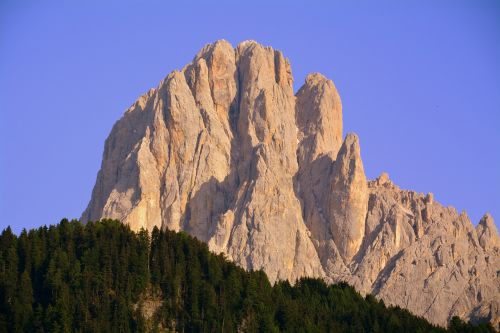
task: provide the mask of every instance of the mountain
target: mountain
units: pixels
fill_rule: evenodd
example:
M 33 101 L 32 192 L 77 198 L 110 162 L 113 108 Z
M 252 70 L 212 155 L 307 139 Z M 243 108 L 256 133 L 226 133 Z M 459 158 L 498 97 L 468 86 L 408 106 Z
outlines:
M 223 253 L 232 261 L 248 270 L 264 270 L 272 282 L 287 279 L 292 282 L 302 277 L 319 277 L 328 282 L 346 281 L 363 294 L 370 293 L 390 304 L 404 307 L 436 324 L 445 325 L 452 316 L 474 321 L 488 320 L 497 325 L 500 319 L 500 238 L 492 217 L 486 214 L 475 228 L 465 213 L 460 213 L 435 201 L 431 193 L 423 194 L 401 189 L 391 181 L 386 173 L 374 180 L 367 180 L 362 163 L 359 138 L 351 133 L 343 137 L 342 104 L 334 83 L 320 74 L 310 74 L 294 96 L 290 63 L 280 52 L 252 41 L 244 41 L 234 49 L 227 41 L 218 41 L 204 47 L 187 66 L 168 75 L 158 86 L 140 97 L 114 126 L 106 141 L 102 163 L 89 205 L 81 217 L 83 221 L 105 218 L 119 219 L 134 230 L 160 228 L 186 232 L 207 243 L 212 252 Z
M 185 234 L 154 228 L 150 234 L 144 230 L 137 233 L 118 221 L 106 220 L 84 224 L 77 221 L 62 220 L 60 224 L 22 232 L 18 237 L 8 228 L 0 234 L 0 332 L 287 332 L 433 332 L 438 333 L 495 332 L 489 323 L 477 325 L 466 324 L 457 317 L 452 318 L 448 329 L 437 327 L 399 307 L 386 307 L 384 303 L 369 295 L 364 298 L 351 287 L 344 283 L 328 285 L 320 279 L 302 278 L 293 287 L 285 280 L 272 285 L 263 271 L 246 272 L 220 255 L 210 254 L 207 245 Z

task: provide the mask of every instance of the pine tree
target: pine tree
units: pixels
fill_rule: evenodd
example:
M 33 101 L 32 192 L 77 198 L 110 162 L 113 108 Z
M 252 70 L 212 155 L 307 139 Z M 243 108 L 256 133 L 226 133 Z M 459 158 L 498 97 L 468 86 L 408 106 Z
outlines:
M 81 225 L 78 221 L 61 220 L 61 224 L 22 232 L 18 238 L 8 227 L 0 236 L 0 332 L 131 332 L 160 331 L 160 327 L 187 332 L 232 332 L 236 331 L 257 332 L 446 332 L 443 328 L 437 327 L 399 307 L 386 307 L 384 303 L 369 295 L 364 298 L 346 283 L 330 285 L 319 279 L 302 278 L 293 286 L 287 281 L 279 281 L 273 287 L 263 271 L 247 272 L 226 260 L 223 255 L 212 255 L 207 246 L 186 234 L 154 228 L 150 236 L 145 230 L 135 233 L 118 221 L 106 220 Z M 489 323 L 475 326 L 453 317 L 448 328 L 448 332 L 495 332 Z M 143 315 L 142 299 L 156 294 L 163 302 L 154 316 L 146 321 Z

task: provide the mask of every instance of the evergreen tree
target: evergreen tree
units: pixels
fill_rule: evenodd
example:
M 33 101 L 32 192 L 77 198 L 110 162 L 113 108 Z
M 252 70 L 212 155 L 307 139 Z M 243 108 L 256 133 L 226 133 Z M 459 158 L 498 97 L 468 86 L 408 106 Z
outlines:
M 495 332 L 489 323 L 474 325 L 464 322 L 457 317 L 452 318 L 447 329 L 435 326 L 399 307 L 386 307 L 384 303 L 369 295 L 364 298 L 346 283 L 328 285 L 321 279 L 302 278 L 292 286 L 288 281 L 278 281 L 273 287 L 263 271 L 247 272 L 231 263 L 222 255 L 215 255 L 209 252 L 207 245 L 186 234 L 153 228 L 151 235 L 145 230 L 135 233 L 118 221 L 106 220 L 85 224 L 64 219 L 57 225 L 21 232 L 18 238 L 9 227 L 0 234 L 0 332 L 156 332 L 172 330 L 182 332 L 407 332 Z

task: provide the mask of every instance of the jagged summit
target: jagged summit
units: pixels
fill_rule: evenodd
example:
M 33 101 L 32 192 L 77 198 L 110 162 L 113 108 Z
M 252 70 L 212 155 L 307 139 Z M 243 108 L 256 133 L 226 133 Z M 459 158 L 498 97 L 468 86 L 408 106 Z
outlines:
M 84 221 L 106 217 L 119 219 L 134 229 L 159 227 L 185 231 L 208 243 L 212 251 L 223 252 L 233 261 L 247 269 L 264 269 L 272 280 L 313 276 L 332 281 L 346 280 L 363 293 L 371 292 L 389 303 L 405 307 L 435 323 L 444 324 L 453 314 L 468 319 L 487 318 L 497 324 L 500 315 L 499 236 L 490 216 L 485 217 L 475 230 L 467 216 L 444 207 L 428 196 L 411 191 L 401 190 L 384 175 L 373 181 L 366 180 L 361 157 L 360 139 L 354 134 L 343 135 L 341 99 L 332 81 L 317 73 L 308 75 L 303 85 L 294 96 L 290 63 L 281 52 L 252 41 L 241 42 L 235 49 L 227 42 L 222 40 L 206 45 L 182 71 L 175 71 L 131 106 L 114 126 L 105 144 L 103 159 L 90 202 L 82 217 Z

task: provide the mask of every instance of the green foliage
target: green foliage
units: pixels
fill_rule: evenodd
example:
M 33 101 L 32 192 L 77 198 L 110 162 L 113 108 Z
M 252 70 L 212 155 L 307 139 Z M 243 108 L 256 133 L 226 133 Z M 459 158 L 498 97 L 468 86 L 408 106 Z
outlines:
M 149 249 L 149 240 L 144 238 L 148 234 L 134 234 L 127 227 L 116 221 L 104 221 L 82 225 L 77 221 L 62 220 L 58 226 L 43 227 L 28 232 L 24 231 L 17 238 L 8 227 L 0 236 L 0 332 L 87 332 L 106 331 L 129 332 L 138 319 L 133 316 L 132 306 L 149 283 L 148 257 Z
M 293 287 L 288 281 L 279 281 L 273 287 L 262 271 L 247 272 L 231 263 L 222 255 L 215 255 L 209 252 L 207 245 L 186 234 L 154 229 L 150 235 L 145 230 L 135 233 L 118 221 L 106 220 L 81 224 L 77 221 L 62 220 L 57 226 L 43 227 L 15 236 L 9 227 L 0 234 L 0 332 L 144 332 L 148 331 L 209 332 L 445 332 L 495 332 L 489 324 L 474 326 L 455 317 L 450 322 L 448 329 L 437 327 L 399 307 L 388 307 L 369 294 L 365 299 L 346 283 L 328 285 L 320 279 L 301 278 Z M 143 317 L 146 295 L 161 295 L 162 301 L 154 316 L 147 320 Z
M 466 323 L 458 317 L 454 316 L 450 321 L 448 327 L 448 331 L 452 333 L 482 333 L 495 332 L 492 328 L 490 323 L 481 323 L 477 325 L 473 325 L 470 323 Z

